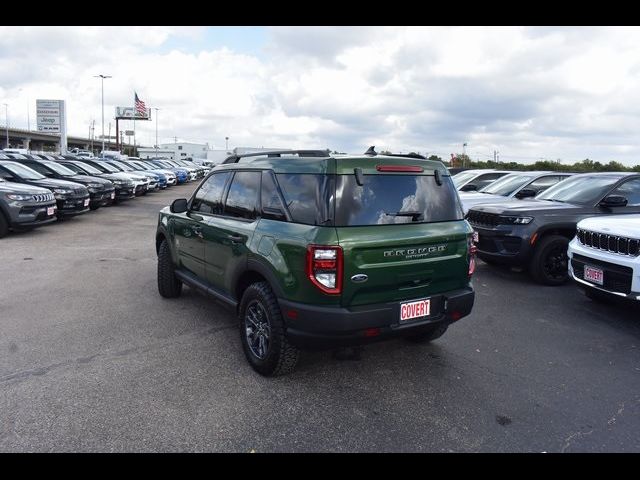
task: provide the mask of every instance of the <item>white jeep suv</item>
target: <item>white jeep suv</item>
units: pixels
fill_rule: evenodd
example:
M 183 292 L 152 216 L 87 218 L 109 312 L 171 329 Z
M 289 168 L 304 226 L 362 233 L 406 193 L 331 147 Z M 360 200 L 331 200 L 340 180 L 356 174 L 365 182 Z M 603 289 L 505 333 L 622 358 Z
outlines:
M 576 237 L 570 242 L 568 250 L 569 264 L 569 273 L 590 298 L 598 300 L 611 298 L 611 294 L 640 301 L 640 215 L 627 214 L 586 218 L 578 223 Z

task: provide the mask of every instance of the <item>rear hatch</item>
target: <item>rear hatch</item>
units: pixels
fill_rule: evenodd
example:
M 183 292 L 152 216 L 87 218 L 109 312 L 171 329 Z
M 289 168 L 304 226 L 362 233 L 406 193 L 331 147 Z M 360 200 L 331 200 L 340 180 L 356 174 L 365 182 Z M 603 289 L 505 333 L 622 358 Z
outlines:
M 335 223 L 339 244 L 343 250 L 344 266 L 342 306 L 351 306 L 421 299 L 468 286 L 468 237 L 472 231 L 463 215 L 455 188 L 445 168 L 433 162 L 384 157 L 372 159 L 370 168 L 361 168 L 358 174 L 342 165 L 336 181 Z M 433 170 L 439 170 L 437 177 Z

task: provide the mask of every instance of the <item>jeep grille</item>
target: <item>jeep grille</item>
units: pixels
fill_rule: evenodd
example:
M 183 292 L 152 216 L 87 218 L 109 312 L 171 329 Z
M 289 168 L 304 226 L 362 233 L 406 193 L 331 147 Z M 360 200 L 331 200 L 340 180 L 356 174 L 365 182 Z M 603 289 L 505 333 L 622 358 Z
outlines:
M 634 257 L 640 255 L 640 240 L 631 238 L 601 233 L 583 229 L 577 229 L 577 238 L 582 245 L 592 248 L 622 255 L 632 256 Z

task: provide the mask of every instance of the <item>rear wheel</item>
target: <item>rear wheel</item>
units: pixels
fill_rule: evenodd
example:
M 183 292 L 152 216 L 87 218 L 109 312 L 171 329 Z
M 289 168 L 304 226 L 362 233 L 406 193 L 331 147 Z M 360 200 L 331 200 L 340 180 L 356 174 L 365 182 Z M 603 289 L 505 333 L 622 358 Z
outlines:
M 568 259 L 567 252 L 569 240 L 566 237 L 558 235 L 551 235 L 543 238 L 537 246 L 533 257 L 531 261 L 529 270 L 532 276 L 537 282 L 545 285 L 556 286 L 565 283 L 568 279 Z
M 436 325 L 412 334 L 406 336 L 406 339 L 412 342 L 417 343 L 427 343 L 431 341 L 441 337 L 447 330 L 449 325 L 443 324 L 439 325 Z
M 276 297 L 267 282 L 258 282 L 249 286 L 243 294 L 239 310 L 239 326 L 241 341 L 246 358 L 254 370 L 264 376 L 273 376 L 282 375 L 293 371 L 297 363 L 299 355 L 299 350 L 289 342 L 286 336 L 284 321 Z
M 0 214 L 0 238 L 1 238 L 7 235 L 9 230 L 9 226 L 7 221 L 3 213 L 1 211 Z
M 171 253 L 168 244 L 166 240 L 162 240 L 158 253 L 158 259 L 157 276 L 158 288 L 160 295 L 166 298 L 175 298 L 180 296 L 182 288 L 182 282 L 175 277 L 175 268 L 171 257 Z

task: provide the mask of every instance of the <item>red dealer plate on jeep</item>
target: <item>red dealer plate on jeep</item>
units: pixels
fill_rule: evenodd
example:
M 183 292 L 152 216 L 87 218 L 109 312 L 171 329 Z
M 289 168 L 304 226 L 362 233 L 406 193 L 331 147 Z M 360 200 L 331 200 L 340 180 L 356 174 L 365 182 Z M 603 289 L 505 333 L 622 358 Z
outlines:
M 411 319 L 429 316 L 430 314 L 430 299 L 423 299 L 421 300 L 405 303 L 400 304 L 400 322 L 404 322 Z
M 48 207 L 47 210 L 47 216 L 51 216 L 54 215 L 55 211 L 55 207 Z
M 590 281 L 599 285 L 603 285 L 603 278 L 604 274 L 602 269 L 591 267 L 585 265 L 584 270 L 584 279 Z

